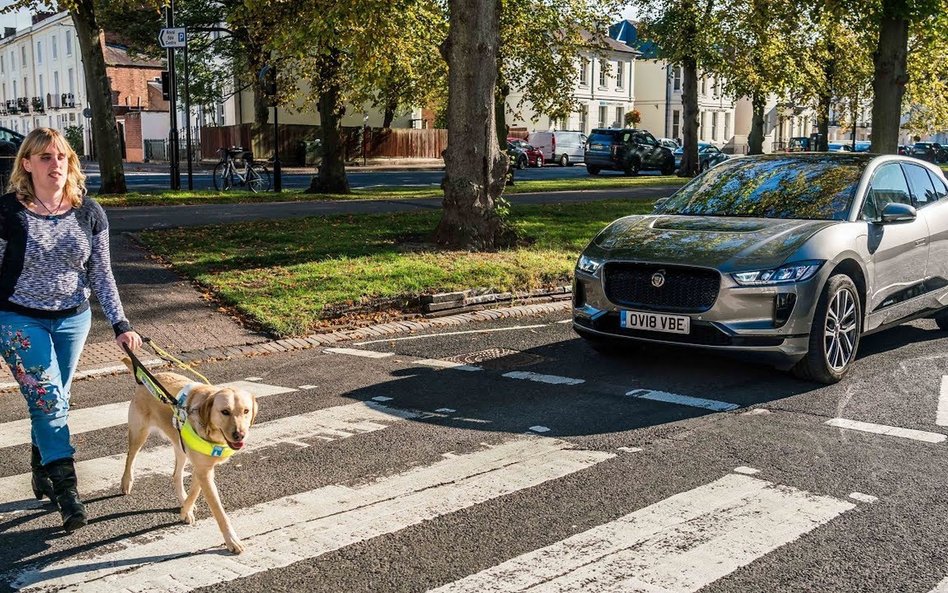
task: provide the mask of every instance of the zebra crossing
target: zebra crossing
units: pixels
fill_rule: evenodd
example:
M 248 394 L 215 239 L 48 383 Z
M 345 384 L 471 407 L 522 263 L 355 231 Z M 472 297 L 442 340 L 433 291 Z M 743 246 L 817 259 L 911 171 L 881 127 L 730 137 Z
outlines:
M 619 461 L 623 452 L 643 453 L 641 448 L 598 449 L 584 447 L 567 439 L 527 430 L 520 434 L 507 433 L 458 451 L 447 444 L 437 460 L 355 482 L 334 483 L 227 510 L 247 549 L 239 557 L 227 554 L 213 518 L 200 519 L 195 525 L 171 524 L 138 536 L 47 559 L 40 553 L 11 566 L 0 561 L 0 581 L 22 591 L 157 591 L 184 592 L 221 585 L 230 588 L 246 577 L 285 570 L 357 544 L 435 522 L 456 512 L 477 512 L 483 505 L 512 499 L 570 479 L 593 480 L 598 470 Z M 497 558 L 495 564 L 453 580 L 429 584 L 433 592 L 694 592 L 862 508 L 875 504 L 876 497 L 854 493 L 848 499 L 811 491 L 765 478 L 766 474 L 746 467 L 735 470 L 645 506 L 629 501 L 630 512 L 522 554 Z M 400 408 L 396 398 L 380 396 L 257 423 L 240 458 L 241 472 L 258 471 L 269 450 L 286 446 L 314 449 L 331 445 L 342 447 L 369 437 L 385 441 L 395 429 L 434 418 L 465 414 L 450 407 L 427 410 Z M 115 493 L 124 463 L 123 443 L 115 448 L 123 453 L 79 461 L 77 467 L 84 497 Z M 30 497 L 29 473 L 0 476 L 0 528 L 36 508 Z M 73 418 L 76 433 L 121 425 L 122 402 L 77 411 Z M 162 444 L 144 449 L 138 459 L 138 478 L 170 476 L 173 456 L 169 446 Z M 266 384 L 254 377 L 239 384 L 262 398 L 292 397 L 297 388 Z M 22 420 L 0 424 L 0 448 L 24 445 Z M 471 366 L 410 359 L 403 364 L 429 366 L 438 374 L 472 370 Z M 537 383 L 535 374 L 518 378 Z M 558 384 L 545 374 L 541 383 Z

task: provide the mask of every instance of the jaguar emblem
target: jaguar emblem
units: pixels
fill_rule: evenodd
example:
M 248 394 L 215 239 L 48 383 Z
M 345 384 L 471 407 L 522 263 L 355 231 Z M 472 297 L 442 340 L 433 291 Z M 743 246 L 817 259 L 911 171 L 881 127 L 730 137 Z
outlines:
M 664 270 L 660 270 L 651 276 L 651 283 L 653 287 L 657 288 L 661 288 L 665 284 L 666 278 L 665 280 Z

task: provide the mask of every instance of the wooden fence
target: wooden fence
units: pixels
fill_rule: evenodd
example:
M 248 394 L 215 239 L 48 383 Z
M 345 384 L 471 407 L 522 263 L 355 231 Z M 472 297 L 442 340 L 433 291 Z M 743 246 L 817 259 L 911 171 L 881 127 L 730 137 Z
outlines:
M 391 129 L 367 128 L 364 139 L 362 127 L 343 127 L 343 138 L 346 160 L 369 158 L 440 158 L 447 145 L 447 129 Z M 213 158 L 220 147 L 241 146 L 252 151 L 256 158 L 261 160 L 273 157 L 273 125 L 265 126 L 256 134 L 252 123 L 232 126 L 206 127 L 201 128 L 201 150 L 205 158 Z M 301 166 L 306 164 L 306 143 L 320 140 L 319 126 L 297 125 L 279 125 L 281 164 Z

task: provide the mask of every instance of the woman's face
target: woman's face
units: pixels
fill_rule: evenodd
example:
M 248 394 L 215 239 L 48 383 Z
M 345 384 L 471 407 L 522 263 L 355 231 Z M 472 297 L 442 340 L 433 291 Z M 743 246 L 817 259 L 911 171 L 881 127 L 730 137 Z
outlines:
M 23 167 L 31 176 L 35 191 L 39 194 L 53 195 L 62 190 L 66 184 L 68 169 L 68 155 L 52 141 L 46 148 L 39 152 L 32 154 L 29 158 L 23 159 Z

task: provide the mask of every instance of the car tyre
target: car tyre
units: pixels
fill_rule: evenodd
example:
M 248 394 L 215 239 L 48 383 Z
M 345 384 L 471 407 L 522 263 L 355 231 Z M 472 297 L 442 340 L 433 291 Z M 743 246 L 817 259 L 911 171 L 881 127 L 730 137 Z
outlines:
M 594 175 L 599 175 L 601 168 L 598 166 L 591 165 L 587 165 L 587 172 L 591 175 L 596 176 Z
M 560 166 L 565 167 L 570 166 L 570 160 L 567 154 L 563 153 L 560 157 L 558 162 Z
M 702 173 L 706 171 L 710 168 L 710 164 L 709 161 L 704 160 L 706 161 L 701 161 L 699 169 Z
M 661 169 L 661 174 L 666 176 L 674 174 L 676 169 L 674 159 L 675 158 L 671 157 L 666 160 Z
M 943 310 L 935 315 L 934 319 L 937 325 L 941 330 L 948 331 L 948 310 Z
M 831 384 L 840 381 L 848 371 L 857 353 L 861 331 L 862 313 L 859 292 L 852 280 L 844 274 L 837 274 L 830 277 L 823 289 L 815 310 L 809 337 L 809 348 L 807 353 L 791 370 L 798 378 L 825 384 Z
M 522 155 L 518 157 L 517 162 L 517 167 L 518 169 L 523 170 L 527 168 L 528 164 L 528 160 L 526 156 L 527 155 Z

